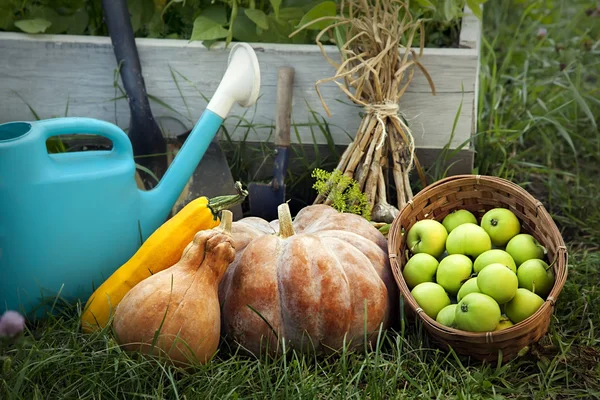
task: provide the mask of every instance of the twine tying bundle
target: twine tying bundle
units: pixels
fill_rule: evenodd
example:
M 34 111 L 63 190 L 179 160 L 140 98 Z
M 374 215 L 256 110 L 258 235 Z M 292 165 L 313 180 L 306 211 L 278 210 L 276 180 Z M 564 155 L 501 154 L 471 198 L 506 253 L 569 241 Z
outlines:
M 317 19 L 301 27 L 299 31 L 314 23 L 327 19 L 334 19 L 334 23 L 319 33 L 317 41 L 323 55 L 336 69 L 335 76 L 316 81 L 316 91 L 328 115 L 332 116 L 319 91 L 319 84 L 333 81 L 352 102 L 363 107 L 365 114 L 354 138 L 343 154 L 336 168 L 357 181 L 359 188 L 366 194 L 371 211 L 371 219 L 376 222 L 391 222 L 398 212 L 413 196 L 409 180 L 409 172 L 415 167 L 424 185 L 426 180 L 415 153 L 414 139 L 400 112 L 399 102 L 412 80 L 416 67 L 423 72 L 434 94 L 435 88 L 427 70 L 418 62 L 424 47 L 424 31 L 422 21 L 413 19 L 406 0 L 341 0 L 339 16 Z M 326 32 L 336 38 L 342 61 L 338 64 L 328 56 L 320 40 Z M 395 190 L 395 206 L 388 202 L 389 173 L 393 176 Z M 420 53 L 416 53 L 411 47 L 416 31 L 420 31 Z M 331 204 L 332 199 L 319 194 L 314 203 Z
M 388 101 L 388 102 L 381 104 L 369 104 L 365 106 L 365 111 L 374 115 L 382 127 L 382 132 L 381 137 L 376 147 L 377 150 L 382 147 L 387 136 L 387 133 L 383 119 L 387 117 L 398 117 L 399 108 L 398 104 L 394 103 Z
M 409 159 L 406 166 L 406 172 L 408 173 L 412 170 L 415 156 L 415 150 L 414 139 L 411 131 L 402 118 L 399 113 L 400 108 L 398 104 L 388 101 L 381 104 L 367 104 L 364 108 L 366 113 L 374 115 L 379 123 L 381 124 L 382 130 L 381 137 L 375 148 L 377 149 L 381 148 L 384 144 L 387 137 L 387 132 L 384 120 L 386 118 L 393 118 L 397 124 L 402 127 L 408 139 L 408 145 Z

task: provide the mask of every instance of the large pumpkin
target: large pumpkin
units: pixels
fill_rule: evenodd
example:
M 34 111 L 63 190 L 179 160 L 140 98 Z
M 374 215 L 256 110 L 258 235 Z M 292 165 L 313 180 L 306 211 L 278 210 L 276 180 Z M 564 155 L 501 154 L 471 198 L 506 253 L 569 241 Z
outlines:
M 268 348 L 269 353 L 278 355 L 284 338 L 287 347 L 306 352 L 313 351 L 320 353 L 341 349 L 345 341 L 351 348 L 363 344 L 365 336 L 370 343 L 381 328 L 388 329 L 396 313 L 397 290 L 389 264 L 386 238 L 365 219 L 355 214 L 342 213 L 327 205 L 313 205 L 303 208 L 292 221 L 287 203 L 279 206 L 279 219 L 271 222 L 255 217 L 247 217 L 233 223 L 232 232 L 236 249 L 235 259 L 226 272 L 219 289 L 219 297 L 222 304 L 222 330 L 228 340 L 235 342 L 253 354 L 258 354 Z

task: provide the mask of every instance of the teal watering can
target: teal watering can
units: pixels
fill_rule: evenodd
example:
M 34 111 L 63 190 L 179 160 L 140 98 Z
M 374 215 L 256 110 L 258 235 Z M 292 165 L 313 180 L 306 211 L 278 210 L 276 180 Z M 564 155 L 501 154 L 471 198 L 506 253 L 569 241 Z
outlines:
M 40 314 L 38 306 L 42 298 L 62 298 L 68 301 L 79 299 L 84 301 L 97 287 L 138 250 L 143 241 L 167 219 L 170 211 L 221 125 L 235 103 L 247 108 L 256 102 L 260 86 L 260 73 L 258 61 L 252 47 L 244 43 L 237 43 L 231 48 L 227 68 L 215 93 L 181 149 L 156 187 L 149 191 L 139 190 L 134 179 L 136 170 L 130 139 L 120 128 L 110 123 L 90 118 L 57 118 L 31 122 L 13 122 L 0 124 L 0 314 L 6 310 L 17 310 L 24 314 Z M 97 134 L 112 140 L 112 150 L 48 154 L 45 141 L 52 136 L 66 134 Z

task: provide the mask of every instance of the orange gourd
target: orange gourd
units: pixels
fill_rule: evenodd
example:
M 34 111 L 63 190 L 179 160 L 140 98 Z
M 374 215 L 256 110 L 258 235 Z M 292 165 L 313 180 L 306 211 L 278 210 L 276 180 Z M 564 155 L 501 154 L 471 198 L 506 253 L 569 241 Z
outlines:
M 231 233 L 232 213 L 224 209 L 220 227 L 199 231 L 184 250 L 180 260 L 176 264 L 145 279 L 132 288 L 123 298 L 115 310 L 113 326 L 118 342 L 125 350 L 132 351 L 138 350 L 153 355 L 166 354 L 175 364 L 206 363 L 217 350 L 220 339 L 220 308 L 218 298 L 218 285 L 229 265 L 234 260 L 235 250 Z
M 213 228 L 219 225 L 218 213 L 222 210 L 227 208 L 244 200 L 247 194 L 240 184 L 235 184 L 239 194 L 215 197 L 210 199 L 204 196 L 193 200 L 151 234 L 132 257 L 99 286 L 89 298 L 82 313 L 81 320 L 82 332 L 89 333 L 104 328 L 108 325 L 115 309 L 129 290 L 148 277 L 173 265 L 180 259 L 184 249 L 190 242 L 198 231 Z
M 341 349 L 345 341 L 352 347 L 364 344 L 365 328 L 369 342 L 378 334 L 380 327 L 385 329 L 393 322 L 397 301 L 397 290 L 389 264 L 386 241 L 383 235 L 363 217 L 354 214 L 342 213 L 327 205 L 311 205 L 301 210 L 292 223 L 287 203 L 279 206 L 279 219 L 271 222 L 255 217 L 247 217 L 233 223 L 232 232 L 236 247 L 236 257 L 226 272 L 219 289 L 219 295 L 222 306 L 222 331 L 228 340 L 239 344 L 248 351 L 256 355 L 268 349 L 269 354 L 278 354 L 282 349 L 281 342 L 285 340 L 287 347 L 293 347 L 301 351 L 321 353 Z

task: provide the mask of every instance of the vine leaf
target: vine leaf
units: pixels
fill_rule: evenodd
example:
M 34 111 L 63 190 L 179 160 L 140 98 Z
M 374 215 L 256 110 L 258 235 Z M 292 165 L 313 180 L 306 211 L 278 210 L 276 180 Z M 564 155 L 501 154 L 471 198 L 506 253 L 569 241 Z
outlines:
M 269 28 L 268 17 L 262 10 L 249 8 L 244 11 L 247 17 L 251 20 L 259 27 L 262 29 L 266 30 Z
M 332 1 L 326 1 L 315 6 L 306 13 L 301 20 L 298 25 L 298 27 L 303 26 L 308 23 L 317 19 L 325 17 L 334 17 L 336 14 L 336 3 Z M 306 27 L 306 29 L 315 30 L 321 30 L 327 28 L 332 22 L 332 20 L 330 21 L 325 20 L 317 22 Z
M 227 37 L 228 33 L 227 29 L 222 26 L 213 20 L 203 16 L 199 16 L 194 20 L 193 28 L 190 40 L 210 40 L 219 39 Z
M 50 21 L 40 18 L 36 18 L 34 19 L 28 19 L 16 21 L 14 24 L 20 29 L 24 32 L 32 34 L 45 32 L 52 24 Z
M 283 0 L 270 0 L 270 2 L 273 8 L 274 13 L 277 19 L 278 17 L 279 19 L 279 11 L 282 1 Z

